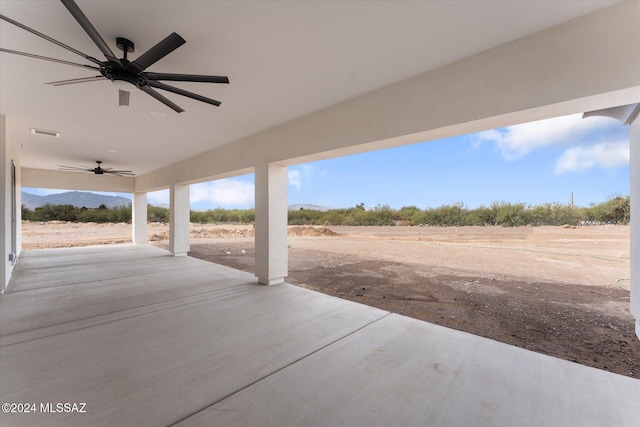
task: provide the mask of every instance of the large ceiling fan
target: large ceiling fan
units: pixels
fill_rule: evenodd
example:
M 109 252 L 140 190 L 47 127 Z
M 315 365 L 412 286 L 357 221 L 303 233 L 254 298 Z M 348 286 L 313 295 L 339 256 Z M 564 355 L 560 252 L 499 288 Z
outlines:
M 181 36 L 174 32 L 148 50 L 132 62 L 127 59 L 128 53 L 134 52 L 134 43 L 126 38 L 116 38 L 116 46 L 123 51 L 123 58 L 118 59 L 95 28 L 77 5 L 74 0 L 60 0 L 101 51 L 107 60 L 102 61 L 81 52 L 10 18 L 0 14 L 0 19 L 6 21 L 85 58 L 95 65 L 86 65 L 29 53 L 0 48 L 0 52 L 25 56 L 98 71 L 98 76 L 52 82 L 47 83 L 56 86 L 96 81 L 108 79 L 119 89 L 119 106 L 128 106 L 130 92 L 138 88 L 179 113 L 185 111 L 154 89 L 159 89 L 167 91 L 217 106 L 221 105 L 219 101 L 172 86 L 165 84 L 160 81 L 171 81 L 217 83 L 229 84 L 229 79 L 225 76 L 218 76 L 166 73 L 157 73 L 145 70 L 152 65 L 186 42 Z
M 96 161 L 98 167 L 92 168 L 85 166 L 76 167 L 72 166 L 59 166 L 58 170 L 62 171 L 75 172 L 88 172 L 93 173 L 97 175 L 102 175 L 107 174 L 119 176 L 136 176 L 132 171 L 124 170 L 114 170 L 111 168 L 101 168 L 102 161 Z

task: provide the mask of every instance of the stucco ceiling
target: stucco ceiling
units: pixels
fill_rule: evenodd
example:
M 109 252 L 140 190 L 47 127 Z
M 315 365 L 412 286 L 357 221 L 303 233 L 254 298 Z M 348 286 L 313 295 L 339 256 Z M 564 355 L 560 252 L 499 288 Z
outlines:
M 136 52 L 129 56 L 132 60 L 172 32 L 180 34 L 187 43 L 148 69 L 157 72 L 228 75 L 231 84 L 175 83 L 179 87 L 222 101 L 220 108 L 169 93 L 162 93 L 187 111 L 178 114 L 142 92 L 132 93 L 130 107 L 118 107 L 118 90 L 108 81 L 53 87 L 46 82 L 96 75 L 83 69 L 4 53 L 0 53 L 0 113 L 7 116 L 7 140 L 19 147 L 22 167 L 55 169 L 60 165 L 91 165 L 96 159 L 115 169 L 130 169 L 139 175 L 340 102 L 614 4 L 604 1 L 430 1 L 412 2 L 208 1 L 76 1 L 115 53 L 121 53 L 115 46 L 115 37 L 125 37 L 136 43 Z M 0 13 L 103 61 L 103 56 L 62 4 L 56 1 L 0 1 Z M 80 57 L 1 20 L 0 25 L 0 47 L 84 63 Z M 59 139 L 30 134 L 30 128 L 59 131 Z M 151 112 L 164 113 L 164 117 L 155 117 Z

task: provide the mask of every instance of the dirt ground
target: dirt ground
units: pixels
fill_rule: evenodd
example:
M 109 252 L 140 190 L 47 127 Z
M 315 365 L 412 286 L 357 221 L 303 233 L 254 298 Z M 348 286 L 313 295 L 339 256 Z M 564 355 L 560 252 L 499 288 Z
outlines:
M 289 283 L 546 354 L 623 375 L 640 378 L 640 342 L 634 334 L 634 321 L 629 311 L 629 228 L 625 226 L 591 226 L 578 228 L 566 227 L 289 227 Z M 191 256 L 250 272 L 254 269 L 254 231 L 252 226 L 191 224 Z M 113 224 L 23 223 L 23 248 L 28 249 L 130 241 L 130 224 Z M 153 244 L 166 248 L 168 233 L 166 224 L 149 224 L 149 237 Z

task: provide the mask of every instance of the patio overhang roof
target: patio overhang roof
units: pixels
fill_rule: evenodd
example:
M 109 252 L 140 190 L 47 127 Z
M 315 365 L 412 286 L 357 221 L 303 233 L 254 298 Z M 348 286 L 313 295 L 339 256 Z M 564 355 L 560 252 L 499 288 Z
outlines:
M 168 97 L 185 107 L 185 113 L 177 114 L 144 93 L 133 93 L 130 107 L 118 107 L 116 89 L 107 81 L 55 87 L 44 83 L 92 75 L 79 68 L 3 53 L 0 63 L 0 114 L 7 116 L 7 141 L 19 151 L 20 167 L 55 171 L 59 165 L 87 164 L 100 159 L 114 168 L 135 171 L 137 191 L 165 187 L 175 180 L 189 182 L 251 171 L 257 159 L 269 153 L 269 160 L 288 163 L 428 139 L 556 115 L 607 108 L 632 102 L 640 85 L 637 72 L 638 5 L 628 2 L 455 2 L 162 2 L 128 1 L 125 10 L 117 3 L 81 1 L 77 2 L 109 44 L 124 36 L 134 41 L 140 53 L 173 31 L 182 35 L 188 42 L 153 66 L 154 71 L 229 75 L 231 85 L 179 84 L 182 88 L 222 100 L 220 108 L 168 93 Z M 1 13 L 98 58 L 101 53 L 59 2 L 2 1 Z M 78 62 L 79 57 L 2 20 L 0 27 L 1 47 Z M 65 178 L 26 173 L 24 185 L 49 186 L 76 179 L 76 188 L 84 179 L 75 174 Z M 31 127 L 61 132 L 55 140 L 28 132 Z

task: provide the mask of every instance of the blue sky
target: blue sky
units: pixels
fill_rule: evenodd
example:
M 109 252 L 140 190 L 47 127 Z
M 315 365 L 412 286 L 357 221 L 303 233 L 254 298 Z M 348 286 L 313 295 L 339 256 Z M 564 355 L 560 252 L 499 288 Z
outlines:
M 550 202 L 569 203 L 573 191 L 575 205 L 583 206 L 604 201 L 614 194 L 629 195 L 629 128 L 612 119 L 601 117 L 582 119 L 580 115 L 572 115 L 419 144 L 293 166 L 288 169 L 289 180 L 288 197 L 289 204 L 313 204 L 342 209 L 363 202 L 368 209 L 382 203 L 396 209 L 413 204 L 422 209 L 461 202 L 471 209 L 497 201 L 539 204 Z M 191 185 L 191 209 L 236 208 L 254 207 L 254 175 L 243 176 Z M 159 203 L 169 203 L 168 190 L 148 194 L 149 199 Z M 26 189 L 31 193 L 44 195 L 60 191 L 52 190 Z

